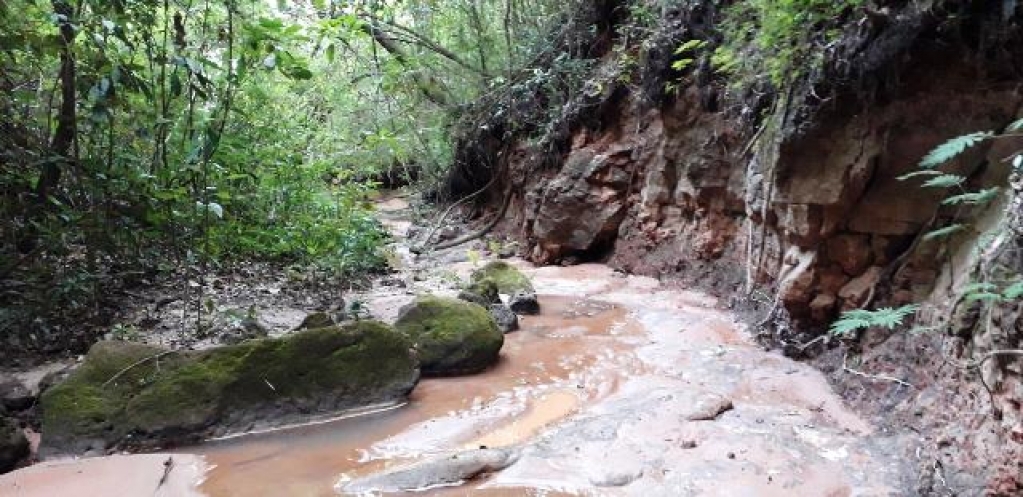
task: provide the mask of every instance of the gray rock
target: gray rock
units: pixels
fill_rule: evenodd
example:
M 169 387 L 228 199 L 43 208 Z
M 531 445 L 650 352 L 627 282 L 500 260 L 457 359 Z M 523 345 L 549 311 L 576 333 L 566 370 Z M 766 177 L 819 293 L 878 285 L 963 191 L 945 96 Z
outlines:
M 379 473 L 356 479 L 342 486 L 341 491 L 346 494 L 361 494 L 373 492 L 401 492 L 425 489 L 441 485 L 450 485 L 462 483 L 484 474 L 499 471 L 513 464 L 518 459 L 519 451 L 514 448 L 482 448 L 431 459 L 408 466 Z
M 502 333 L 508 333 L 518 329 L 518 317 L 515 313 L 509 306 L 502 304 L 492 304 L 487 307 L 491 315 L 494 319 Z
M 513 294 L 510 299 L 509 304 L 510 309 L 518 314 L 531 315 L 539 314 L 540 310 L 540 306 L 538 302 L 535 292 L 521 291 Z
M 4 473 L 10 471 L 16 467 L 19 462 L 28 457 L 30 450 L 29 442 L 25 436 L 23 431 L 13 420 L 6 418 L 0 418 L 0 473 Z
M 22 382 L 15 378 L 9 377 L 10 378 L 0 379 L 0 403 L 9 411 L 15 412 L 24 410 L 30 408 L 35 402 L 35 396 Z

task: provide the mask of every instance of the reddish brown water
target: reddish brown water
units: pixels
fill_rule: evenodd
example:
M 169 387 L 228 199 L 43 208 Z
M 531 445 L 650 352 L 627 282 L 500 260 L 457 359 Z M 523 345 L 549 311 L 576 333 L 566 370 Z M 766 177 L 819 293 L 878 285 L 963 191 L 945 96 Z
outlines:
M 544 315 L 520 318 L 521 330 L 507 335 L 500 363 L 480 375 L 454 378 L 426 379 L 419 384 L 406 405 L 386 411 L 328 423 L 211 443 L 197 449 L 213 468 L 200 490 L 211 496 L 316 496 L 335 495 L 334 486 L 342 476 L 351 477 L 461 447 L 514 445 L 529 439 L 541 430 L 576 412 L 580 407 L 612 393 L 623 376 L 640 371 L 642 365 L 629 354 L 632 347 L 625 341 L 641 331 L 622 307 L 566 296 L 540 297 Z M 600 363 L 614 356 L 625 369 L 604 367 Z M 457 495 L 458 489 L 444 489 L 432 493 Z

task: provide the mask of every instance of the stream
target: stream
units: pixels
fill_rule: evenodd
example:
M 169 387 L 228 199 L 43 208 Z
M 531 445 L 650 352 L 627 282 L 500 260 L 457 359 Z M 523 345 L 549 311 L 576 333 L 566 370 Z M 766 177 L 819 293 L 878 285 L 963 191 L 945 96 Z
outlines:
M 816 369 L 761 349 L 732 314 L 709 295 L 663 285 L 654 279 L 623 275 L 601 264 L 538 268 L 514 261 L 533 281 L 540 298 L 541 315 L 520 317 L 520 330 L 507 335 L 498 365 L 479 375 L 423 379 L 405 404 L 368 409 L 339 419 L 219 440 L 165 454 L 125 456 L 46 463 L 0 477 L 0 496 L 84 495 L 337 496 L 343 483 L 378 471 L 477 447 L 518 447 L 519 459 L 506 469 L 459 486 L 425 489 L 425 495 L 582 495 L 859 496 L 902 495 L 910 470 L 897 455 L 896 442 L 849 410 Z M 370 307 L 386 315 L 407 290 L 377 294 Z M 141 491 L 158 478 L 167 457 L 176 457 L 178 469 L 166 486 Z M 403 230 L 400 203 L 390 210 L 385 202 L 381 211 L 386 225 Z M 444 263 L 438 258 L 432 262 L 464 276 L 475 266 L 471 261 Z M 134 488 L 118 473 L 157 475 Z

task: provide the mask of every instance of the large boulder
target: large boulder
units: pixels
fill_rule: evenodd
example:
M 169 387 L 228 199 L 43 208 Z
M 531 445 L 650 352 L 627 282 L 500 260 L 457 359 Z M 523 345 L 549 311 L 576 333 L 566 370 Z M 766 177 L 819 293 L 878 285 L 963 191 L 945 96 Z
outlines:
M 401 309 L 395 327 L 413 341 L 418 351 L 423 374 L 440 376 L 475 373 L 485 369 L 497 361 L 504 337 L 488 310 L 479 305 L 461 300 L 431 296 L 422 296 Z
M 496 288 L 497 292 L 510 296 L 509 305 L 514 312 L 521 314 L 539 314 L 539 305 L 534 287 L 528 278 L 512 265 L 504 261 L 493 261 L 472 273 L 470 283 L 465 291 L 486 297 L 492 288 Z
M 16 467 L 18 463 L 28 457 L 30 452 L 30 445 L 22 430 L 14 420 L 0 416 L 0 473 L 4 473 L 10 471 Z
M 153 346 L 124 342 L 100 342 L 92 347 L 81 366 L 62 382 L 47 390 L 41 397 L 44 452 L 104 451 L 124 447 L 154 447 L 194 441 L 213 435 L 263 426 L 297 421 L 314 413 L 328 413 L 354 407 L 403 400 L 419 379 L 418 361 L 409 339 L 386 324 L 368 321 L 341 326 L 305 331 L 280 339 L 262 339 L 200 351 L 173 351 Z

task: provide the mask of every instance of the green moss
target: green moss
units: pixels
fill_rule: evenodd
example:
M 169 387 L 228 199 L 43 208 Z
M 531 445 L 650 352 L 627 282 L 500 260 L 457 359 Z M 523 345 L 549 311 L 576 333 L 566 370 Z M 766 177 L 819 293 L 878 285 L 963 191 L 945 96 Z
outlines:
M 403 310 L 395 325 L 398 330 L 411 338 L 415 343 L 425 374 L 443 375 L 471 373 L 481 371 L 497 360 L 504 338 L 489 312 L 482 306 L 460 300 L 430 296 L 421 296 Z
M 124 369 L 148 357 L 152 357 L 166 350 L 162 348 L 126 342 L 101 342 L 91 348 L 84 362 L 68 379 L 44 392 L 41 399 L 43 406 L 43 425 L 48 427 L 47 436 L 72 436 L 89 434 L 108 429 L 127 398 L 154 380 L 157 372 L 155 360 L 142 363 L 129 369 Z
M 311 412 L 381 402 L 407 394 L 418 379 L 418 363 L 408 338 L 387 325 L 367 321 L 344 326 L 310 330 L 280 339 L 261 339 L 199 352 L 172 353 L 155 360 L 138 361 L 164 353 L 164 349 L 116 342 L 98 343 L 88 354 L 85 363 L 66 380 L 45 393 L 42 399 L 44 428 L 48 439 L 66 447 L 77 437 L 103 440 L 112 445 L 121 444 L 128 435 L 141 439 L 195 438 L 214 425 L 223 425 L 267 409 L 287 412 Z M 131 364 L 136 364 L 113 381 L 109 380 Z
M 822 62 L 823 48 L 841 35 L 840 28 L 846 20 L 847 14 L 863 4 L 863 0 L 742 0 L 727 6 L 721 28 L 724 35 L 723 43 L 716 51 L 712 59 L 717 69 L 734 74 L 735 78 L 744 81 L 767 74 L 773 83 L 780 86 L 806 74 Z
M 482 285 L 492 284 L 500 293 L 509 294 L 514 294 L 518 292 L 530 293 L 534 293 L 534 289 L 532 284 L 528 278 L 516 268 L 504 261 L 492 261 L 474 272 L 471 277 L 470 290 L 474 287 L 484 290 Z

